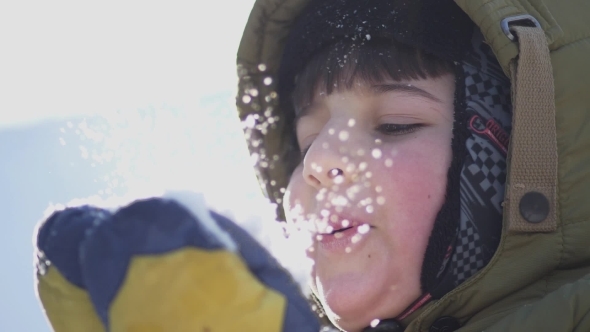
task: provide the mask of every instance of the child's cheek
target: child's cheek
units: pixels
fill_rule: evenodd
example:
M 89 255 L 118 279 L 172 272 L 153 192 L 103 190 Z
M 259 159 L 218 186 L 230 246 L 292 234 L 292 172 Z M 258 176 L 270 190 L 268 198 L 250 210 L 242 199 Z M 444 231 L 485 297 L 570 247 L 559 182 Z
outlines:
M 428 144 L 412 144 L 404 148 L 397 148 L 391 167 L 381 163 L 375 166 L 379 168 L 379 173 L 385 175 L 383 180 L 378 181 L 384 183 L 385 200 L 390 202 L 392 206 L 397 208 L 399 213 L 412 214 L 416 217 L 420 215 L 427 218 L 439 211 L 445 196 L 449 159 L 446 153 L 451 154 L 442 146 L 438 149 L 436 145 Z

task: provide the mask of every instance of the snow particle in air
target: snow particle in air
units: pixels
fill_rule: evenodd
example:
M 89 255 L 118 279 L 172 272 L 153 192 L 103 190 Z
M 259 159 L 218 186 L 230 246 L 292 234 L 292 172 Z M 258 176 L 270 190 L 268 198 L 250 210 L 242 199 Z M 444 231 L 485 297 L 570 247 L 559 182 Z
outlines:
M 382 151 L 380 149 L 376 148 L 372 150 L 372 156 L 376 159 L 377 159 L 381 158 L 382 154 Z
M 364 224 L 357 227 L 357 230 L 359 234 L 365 234 L 369 232 L 370 228 L 371 227 L 367 224 Z
M 342 141 L 347 141 L 349 137 L 349 133 L 347 131 L 343 130 L 339 133 L 339 139 Z
M 380 323 L 380 320 L 378 319 L 374 319 L 370 322 L 370 326 L 374 328 L 375 327 Z

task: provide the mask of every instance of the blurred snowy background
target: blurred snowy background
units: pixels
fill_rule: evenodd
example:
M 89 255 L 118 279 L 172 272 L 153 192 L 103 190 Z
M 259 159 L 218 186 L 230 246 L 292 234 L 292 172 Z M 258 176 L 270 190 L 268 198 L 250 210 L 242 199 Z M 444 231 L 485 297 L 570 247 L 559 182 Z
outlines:
M 93 197 L 97 200 L 153 192 L 168 188 L 192 188 L 205 192 L 207 201 L 215 205 L 246 207 L 261 196 L 255 181 L 234 106 L 234 91 L 237 83 L 234 64 L 238 43 L 253 0 L 199 1 L 110 1 L 88 2 L 58 0 L 48 1 L 2 1 L 0 8 L 0 208 L 1 217 L 0 248 L 3 260 L 0 276 L 0 331 L 50 331 L 34 293 L 32 236 L 34 227 L 49 204 L 66 203 L 74 199 Z

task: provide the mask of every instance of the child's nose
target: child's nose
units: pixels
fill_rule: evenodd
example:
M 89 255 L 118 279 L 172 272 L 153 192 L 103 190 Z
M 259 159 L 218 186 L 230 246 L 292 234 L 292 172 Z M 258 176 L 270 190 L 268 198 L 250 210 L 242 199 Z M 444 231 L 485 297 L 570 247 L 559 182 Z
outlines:
M 321 135 L 315 141 L 309 149 L 303 162 L 303 175 L 306 182 L 317 189 L 326 188 L 330 188 L 334 185 L 345 183 L 353 178 L 356 167 L 350 167 L 352 161 L 347 151 L 355 144 L 349 140 L 346 142 L 341 142 L 337 139 L 322 138 Z
M 345 177 L 344 169 L 337 167 L 326 170 L 320 169 L 320 171 L 304 172 L 304 176 L 307 183 L 313 186 L 318 190 L 324 187 L 329 187 L 330 185 L 342 183 Z

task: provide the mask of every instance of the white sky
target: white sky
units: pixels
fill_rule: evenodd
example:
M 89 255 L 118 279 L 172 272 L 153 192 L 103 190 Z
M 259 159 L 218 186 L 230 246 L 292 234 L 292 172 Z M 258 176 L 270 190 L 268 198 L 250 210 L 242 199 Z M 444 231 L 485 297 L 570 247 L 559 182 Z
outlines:
M 207 202 L 223 209 L 259 211 L 252 202 L 260 202 L 261 194 L 256 184 L 236 113 L 233 96 L 237 83 L 235 71 L 235 53 L 253 0 L 213 1 L 63 1 L 10 1 L 0 1 L 0 138 L 0 204 L 3 214 L 0 251 L 7 253 L 3 265 L 8 272 L 0 277 L 0 298 L 13 300 L 0 304 L 0 331 L 48 331 L 47 324 L 34 294 L 31 239 L 34 226 L 49 203 L 61 203 L 97 195 L 105 199 L 121 191 L 142 196 L 158 190 L 175 189 L 192 189 L 204 192 Z
M 212 1 L 203 2 L 187 1 L 111 1 L 87 2 L 58 0 L 54 1 L 19 1 L 3 2 L 0 6 L 0 101 L 0 129 L 35 123 L 52 118 L 63 118 L 79 115 L 99 114 L 109 120 L 110 129 L 97 133 L 105 135 L 99 154 L 113 153 L 119 164 L 116 182 L 126 182 L 131 191 L 166 189 L 170 187 L 188 187 L 207 192 L 209 201 L 228 194 L 227 188 L 213 182 L 212 173 L 224 174 L 226 180 L 237 184 L 237 196 L 254 192 L 252 176 L 242 165 L 249 162 L 238 126 L 233 96 L 236 85 L 235 58 L 240 37 L 254 0 Z M 87 159 L 89 146 L 80 145 L 81 156 Z M 73 123 L 73 128 L 64 127 L 65 131 L 79 129 L 81 123 Z M 151 110 L 147 119 L 139 115 L 145 109 Z
M 63 1 L 26 1 L 3 1 L 0 5 L 0 101 L 0 127 L 51 117 L 99 112 L 120 108 L 130 108 L 165 102 L 177 106 L 192 107 L 201 95 L 235 87 L 235 56 L 239 39 L 253 0 L 209 1 L 205 2 L 187 1 Z

